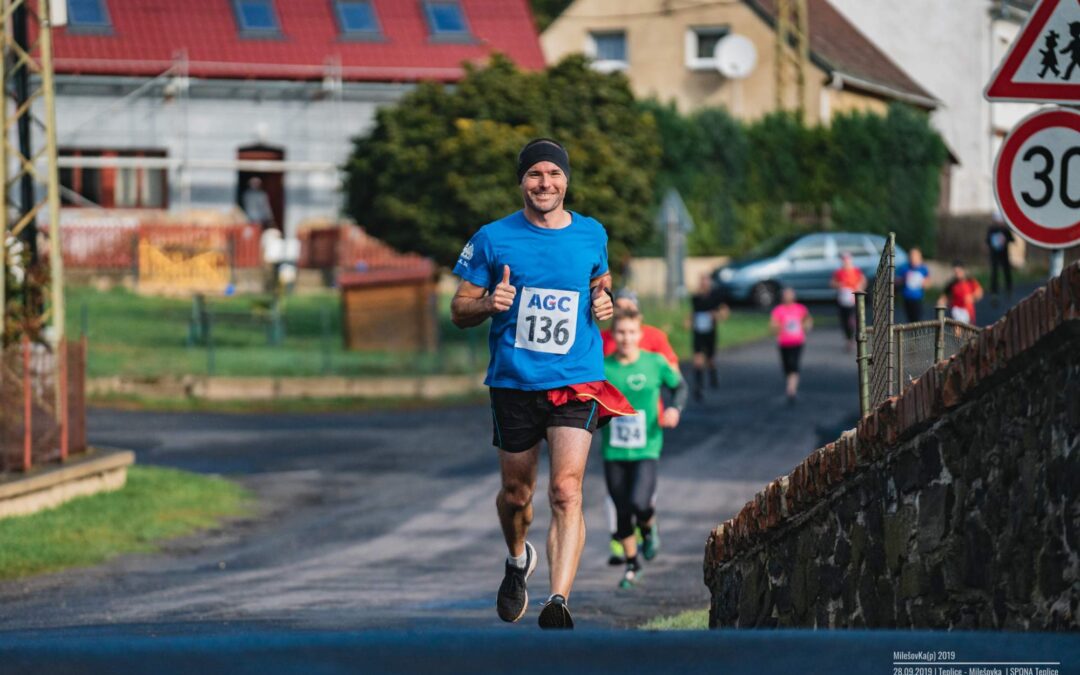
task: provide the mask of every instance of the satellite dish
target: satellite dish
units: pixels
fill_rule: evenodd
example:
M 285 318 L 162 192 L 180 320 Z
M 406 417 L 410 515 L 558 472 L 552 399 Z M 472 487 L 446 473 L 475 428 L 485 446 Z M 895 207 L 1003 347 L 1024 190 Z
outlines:
M 726 36 L 717 43 L 713 53 L 717 71 L 724 76 L 731 79 L 743 79 L 751 73 L 756 65 L 757 59 L 757 51 L 752 41 L 747 37 L 734 33 Z

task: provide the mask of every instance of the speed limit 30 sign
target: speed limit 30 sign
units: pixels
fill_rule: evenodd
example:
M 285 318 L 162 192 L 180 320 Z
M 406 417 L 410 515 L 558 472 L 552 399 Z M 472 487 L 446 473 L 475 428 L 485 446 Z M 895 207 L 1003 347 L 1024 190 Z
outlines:
M 1019 123 L 1006 138 L 997 159 L 995 170 L 995 194 L 1003 215 L 1014 231 L 1028 241 L 1039 246 L 1056 249 L 1069 247 L 1080 243 L 1080 113 L 1063 109 L 1049 109 L 1036 112 Z

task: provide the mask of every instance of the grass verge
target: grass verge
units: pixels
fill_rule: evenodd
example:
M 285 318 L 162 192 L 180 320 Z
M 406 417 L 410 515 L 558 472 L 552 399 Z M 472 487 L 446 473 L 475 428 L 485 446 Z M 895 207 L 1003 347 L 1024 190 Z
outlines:
M 239 400 L 225 401 L 175 397 L 153 397 L 128 394 L 113 394 L 90 396 L 87 401 L 89 406 L 123 410 L 177 413 L 273 414 L 300 414 L 408 410 L 420 410 L 452 406 L 482 403 L 489 399 L 486 390 L 478 393 L 451 396 L 435 399 L 401 398 L 306 398 L 275 400 Z
M 669 630 L 708 630 L 708 608 L 699 610 L 689 610 L 673 616 L 659 617 L 652 619 L 641 626 L 642 630 L 664 631 Z
M 48 511 L 0 520 L 0 581 L 70 568 L 96 565 L 123 553 L 156 551 L 165 541 L 219 525 L 222 519 L 250 514 L 253 505 L 250 493 L 237 484 L 222 478 L 157 467 L 133 466 L 129 468 L 127 483 L 123 489 L 76 499 Z

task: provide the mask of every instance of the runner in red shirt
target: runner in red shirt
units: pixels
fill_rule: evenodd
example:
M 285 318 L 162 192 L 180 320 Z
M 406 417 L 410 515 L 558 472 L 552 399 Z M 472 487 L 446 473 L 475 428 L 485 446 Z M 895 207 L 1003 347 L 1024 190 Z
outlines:
M 641 324 L 642 335 L 639 348 L 644 351 L 661 354 L 673 367 L 678 368 L 678 357 L 671 345 L 668 337 L 664 331 L 651 325 Z M 622 289 L 615 295 L 615 308 L 631 309 L 640 312 L 640 308 L 636 294 L 628 289 Z M 611 328 L 606 328 L 601 331 L 604 356 L 610 356 L 616 352 L 616 345 Z
M 854 346 L 855 318 L 855 293 L 865 291 L 867 284 L 866 278 L 862 271 L 853 264 L 851 254 L 845 251 L 841 255 L 842 265 L 833 275 L 830 286 L 837 290 L 837 303 L 839 311 L 840 322 L 845 334 L 847 351 L 851 351 Z
M 975 303 L 983 298 L 983 289 L 977 280 L 967 276 L 965 265 L 958 260 L 953 263 L 954 276 L 945 287 L 944 292 L 938 303 L 939 305 L 947 300 L 951 318 L 970 324 L 976 325 Z
M 787 400 L 789 404 L 795 404 L 799 381 L 799 364 L 807 333 L 812 327 L 813 322 L 808 310 L 804 305 L 797 303 L 794 290 L 787 286 L 782 293 L 782 302 L 772 310 L 770 324 L 777 337 L 783 371 L 785 375 Z

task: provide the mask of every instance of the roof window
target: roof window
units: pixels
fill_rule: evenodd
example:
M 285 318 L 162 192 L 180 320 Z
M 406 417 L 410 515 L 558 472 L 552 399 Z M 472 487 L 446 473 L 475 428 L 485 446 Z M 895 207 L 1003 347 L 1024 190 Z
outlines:
M 272 0 L 233 0 L 237 19 L 242 34 L 267 35 L 278 35 L 281 31 Z
M 110 19 L 103 0 L 67 0 L 68 20 L 68 25 L 77 28 L 106 29 L 111 27 Z
M 468 25 L 458 0 L 425 0 L 424 4 L 428 21 L 432 36 L 437 39 L 455 39 L 468 38 L 470 34 Z
M 349 35 L 378 35 L 381 31 L 380 26 L 373 2 L 369 0 L 334 0 L 335 10 L 342 32 Z

